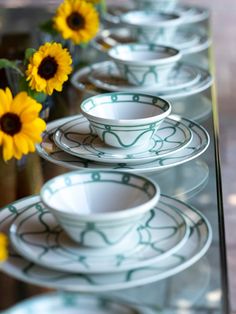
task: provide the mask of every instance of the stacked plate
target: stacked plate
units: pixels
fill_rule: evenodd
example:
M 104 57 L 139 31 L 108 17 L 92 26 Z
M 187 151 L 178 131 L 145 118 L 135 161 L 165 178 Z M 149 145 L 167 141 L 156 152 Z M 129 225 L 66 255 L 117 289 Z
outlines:
M 200 29 L 197 33 L 190 29 L 184 30 L 186 29 L 180 29 L 175 36 L 171 42 L 165 42 L 161 41 L 158 43 L 163 44 L 170 45 L 180 50 L 183 56 L 191 55 L 208 49 L 211 44 L 211 41 L 207 35 L 204 30 Z M 121 27 L 114 27 L 116 28 L 105 29 L 101 30 L 97 37 L 93 40 L 91 44 L 99 51 L 106 54 L 109 49 L 118 44 L 127 43 L 132 43 L 137 41 L 129 28 Z
M 209 144 L 209 136 L 206 130 L 197 123 L 188 119 L 177 116 L 170 116 L 164 120 L 162 124 L 155 134 L 151 141 L 144 147 L 125 149 L 112 148 L 105 145 L 91 129 L 88 120 L 81 115 L 60 119 L 47 124 L 47 131 L 44 133 L 42 142 L 37 147 L 38 153 L 45 159 L 56 164 L 72 169 L 82 169 L 86 168 L 93 169 L 120 169 L 137 173 L 142 173 L 155 172 L 185 163 L 198 157 L 206 150 Z
M 85 98 L 91 96 L 96 95 L 105 91 L 122 91 L 145 92 L 167 99 L 176 99 L 197 94 L 206 90 L 212 85 L 212 78 L 209 72 L 196 66 L 179 62 L 170 72 L 164 84 L 155 86 L 136 86 L 128 82 L 120 74 L 113 61 L 102 61 L 83 68 L 75 72 L 71 79 L 71 82 L 74 87 L 80 91 L 85 92 Z
M 172 13 L 174 12 L 179 15 L 183 18 L 182 23 L 191 26 L 191 24 L 200 23 L 206 22 L 209 17 L 209 10 L 205 8 L 180 4 L 176 4 L 170 8 L 165 6 L 168 6 L 168 1 L 149 1 L 136 0 L 136 5 L 133 5 L 129 0 L 121 5 L 119 4 L 112 4 L 108 5 L 106 13 L 102 16 L 104 21 L 110 23 L 114 25 L 116 24 L 120 24 L 121 22 L 120 16 L 123 14 L 136 9 L 141 10 L 151 10 L 160 11 L 168 13 L 170 12 Z M 166 8 L 160 8 L 156 7 L 162 2 Z M 155 8 L 148 5 L 152 2 Z M 172 2 L 173 4 L 173 1 L 169 1 L 169 3 Z
M 3 265 L 3 270 L 12 276 L 27 282 L 52 288 L 74 291 L 95 292 L 110 291 L 138 286 L 164 279 L 185 269 L 201 258 L 207 251 L 211 242 L 212 236 L 211 228 L 208 221 L 200 212 L 188 205 L 170 197 L 162 196 L 156 206 L 146 214 L 134 231 L 134 241 L 127 243 L 117 250 L 93 250 L 80 247 L 66 235 L 54 217 L 41 202 L 39 196 L 32 196 L 19 200 L 2 209 L 0 213 L 0 229 L 5 232 L 9 232 L 11 243 L 9 259 Z

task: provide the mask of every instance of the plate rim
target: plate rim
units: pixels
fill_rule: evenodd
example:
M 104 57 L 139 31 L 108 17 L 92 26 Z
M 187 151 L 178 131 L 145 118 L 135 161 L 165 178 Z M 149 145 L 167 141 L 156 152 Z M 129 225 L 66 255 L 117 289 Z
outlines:
M 115 164 L 116 163 L 125 163 L 130 165 L 141 164 L 144 162 L 147 162 L 155 160 L 158 158 L 163 158 L 167 156 L 171 156 L 171 155 L 180 151 L 188 146 L 192 139 L 193 135 L 191 130 L 186 126 L 182 117 L 177 121 L 173 118 L 171 118 L 171 115 L 164 120 L 173 121 L 182 125 L 185 135 L 187 130 L 187 139 L 177 149 L 169 151 L 160 155 L 155 155 L 147 157 L 139 158 L 134 158 L 134 160 L 124 159 L 117 157 L 105 157 L 104 161 L 101 159 L 104 158 L 104 154 L 107 155 L 106 153 L 103 153 L 102 158 L 98 157 L 94 153 L 90 152 L 86 153 L 80 153 L 73 151 L 59 139 L 57 138 L 60 136 L 65 136 L 65 132 L 62 131 L 62 128 L 67 126 L 71 122 L 81 119 L 81 123 L 88 121 L 83 115 L 82 117 L 77 115 L 77 117 L 71 115 L 71 120 L 67 121 L 56 129 L 53 135 L 54 142 L 60 149 L 69 154 L 75 156 L 79 158 L 86 159 L 92 161 L 98 162 Z M 141 152 L 146 154 L 146 151 Z M 157 132 L 160 130 L 158 128 Z M 122 152 L 122 148 L 121 150 L 120 154 Z M 130 154 L 135 154 L 134 152 Z M 98 138 L 98 136 L 95 137 Z
M 20 216 L 25 214 L 28 210 L 32 210 L 35 205 L 40 203 L 40 201 L 33 204 L 27 208 L 27 210 L 19 214 L 15 221 L 13 222 L 9 228 L 9 237 L 12 245 L 15 251 L 20 255 L 24 258 L 40 266 L 48 268 L 52 270 L 67 272 L 73 274 L 79 273 L 90 274 L 98 274 L 117 273 L 137 269 L 143 267 L 147 267 L 153 264 L 164 260 L 175 253 L 177 253 L 180 248 L 186 243 L 189 237 L 190 229 L 187 223 L 185 218 L 178 212 L 174 210 L 171 210 L 178 218 L 182 220 L 181 226 L 178 231 L 179 233 L 183 233 L 180 241 L 173 247 L 164 253 L 160 256 L 153 257 L 151 260 L 140 261 L 136 261 L 135 267 L 127 266 L 123 267 L 119 269 L 115 269 L 109 268 L 109 270 L 96 271 L 92 269 L 91 270 L 87 269 L 83 269 L 75 271 L 70 271 L 63 269 L 63 267 L 54 268 L 50 266 L 47 266 L 47 262 L 39 262 L 37 256 L 34 258 L 25 251 L 22 256 L 20 250 L 21 248 L 17 246 L 17 242 L 19 245 L 19 237 L 17 237 L 17 233 L 14 229 L 18 227 L 20 222 L 24 218 Z M 159 210 L 156 206 L 153 210 Z M 139 252 L 135 252 L 134 255 L 139 254 Z M 164 213 L 168 216 L 170 214 Z M 117 254 L 112 254 L 113 256 Z
M 161 280 L 169 277 L 182 271 L 192 265 L 202 257 L 203 257 L 209 248 L 211 244 L 212 240 L 212 229 L 209 221 L 202 212 L 192 206 L 181 201 L 168 196 L 162 195 L 163 197 L 175 202 L 179 203 L 186 207 L 197 214 L 201 219 L 204 223 L 208 236 L 205 240 L 203 246 L 199 252 L 194 254 L 191 258 L 179 266 L 172 268 L 171 270 L 160 273 L 155 276 L 147 277 L 144 279 L 136 279 L 120 283 L 117 283 L 115 287 L 114 284 L 100 285 L 100 284 L 92 286 L 86 287 L 73 284 L 67 284 L 67 287 L 65 287 L 65 283 L 57 284 L 59 283 L 53 284 L 47 284 L 47 288 L 55 288 L 59 289 L 62 288 L 66 291 L 89 292 L 102 292 L 114 290 L 117 290 L 134 287 L 147 284 Z M 21 268 L 21 272 L 16 274 L 13 277 L 29 283 L 41 286 L 45 286 L 45 283 L 40 281 L 36 278 L 30 278 L 26 277 L 25 273 L 23 273 Z M 4 211 L 9 210 L 9 206 L 19 205 L 23 202 L 30 203 L 30 199 L 39 199 L 39 196 L 35 195 L 33 196 L 29 196 L 22 199 L 16 201 L 4 207 L 0 211 L 1 214 Z M 7 261 L 2 267 L 2 271 L 12 276 L 15 265 Z M 25 206 L 21 208 L 17 210 L 23 211 L 25 210 Z M 62 277 L 66 273 L 61 273 Z M 198 224 L 195 225 L 199 228 Z M 31 267 L 35 265 L 33 264 Z M 64 280 L 60 278 L 62 281 Z

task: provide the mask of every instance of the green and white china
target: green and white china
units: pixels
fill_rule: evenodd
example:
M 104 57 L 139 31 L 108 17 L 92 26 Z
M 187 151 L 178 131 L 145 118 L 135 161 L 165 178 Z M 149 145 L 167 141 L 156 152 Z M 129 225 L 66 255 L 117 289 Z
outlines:
M 183 16 L 173 13 L 166 13 L 150 10 L 151 11 L 141 10 L 135 11 L 133 10 L 131 11 L 120 15 L 120 20 L 122 24 L 131 29 L 131 31 L 134 37 L 138 42 L 148 44 L 160 44 L 160 42 L 170 42 L 174 37 L 178 29 L 183 22 Z
M 174 67 L 181 58 L 181 53 L 177 49 L 164 46 L 160 46 L 149 43 L 147 44 L 141 44 L 137 43 L 116 45 L 107 52 L 109 57 L 113 60 L 117 67 L 120 73 L 121 77 L 128 81 L 131 84 L 137 86 L 143 86 L 152 85 L 158 89 L 158 85 L 163 85 L 167 80 L 172 68 Z
M 197 23 L 204 22 L 209 18 L 209 9 L 204 7 L 195 6 L 183 4 L 178 4 L 174 9 L 169 12 L 171 13 L 175 12 L 174 13 L 181 16 L 182 20 L 181 24 L 188 27 L 193 26 L 196 31 L 196 25 L 193 24 Z M 121 5 L 119 4 L 112 4 L 107 6 L 107 12 L 103 15 L 103 19 L 107 22 L 111 24 L 113 24 L 117 26 L 119 24 L 120 26 L 121 21 L 120 16 L 131 11 L 134 11 L 134 7 L 131 7 L 126 4 L 128 3 L 125 3 Z
M 69 236 L 72 239 L 82 246 L 96 249 L 105 248 L 115 250 L 121 248 L 128 243 L 133 243 L 136 226 L 140 223 L 146 213 L 158 202 L 160 195 L 160 190 L 157 183 L 145 177 L 121 171 L 107 170 L 88 170 L 84 171 L 75 171 L 63 174 L 48 181 L 44 184 L 40 192 L 40 196 L 43 203 L 48 210 L 54 215 L 61 226 Z
M 191 54 L 201 52 L 209 48 L 210 44 L 211 44 L 211 40 L 208 36 L 204 31 L 187 30 L 183 29 L 178 29 L 173 39 L 169 42 L 165 41 L 165 42 L 160 41 L 159 44 L 164 45 L 170 46 L 180 50 L 183 57 Z M 114 46 L 118 44 L 130 43 L 134 43 L 136 41 L 130 29 L 126 28 L 116 27 L 117 28 L 105 29 L 101 30 L 99 33 L 91 43 L 97 50 L 107 55 L 107 51 Z
M 146 146 L 157 130 L 163 121 L 171 112 L 171 106 L 169 102 L 156 96 L 145 94 L 129 92 L 115 92 L 113 93 L 101 94 L 87 99 L 82 102 L 81 107 L 82 114 L 89 120 L 92 131 L 94 131 L 104 143 L 110 146 L 125 149 L 144 145 Z
M 124 162 L 128 164 L 136 164 L 154 160 L 158 157 L 159 158 L 175 153 L 188 145 L 192 137 L 191 131 L 180 120 L 170 119 L 172 118 L 166 118 L 151 140 L 147 144 L 147 145 L 129 149 L 122 149 L 110 147 L 105 145 L 94 132 L 92 132 L 88 120 L 80 115 L 72 116 L 70 120 L 58 128 L 59 129 L 55 132 L 54 139 L 56 145 L 66 152 L 79 157 L 100 162 L 115 163 L 120 163 Z
M 91 161 L 71 155 L 63 151 L 54 144 L 53 137 L 56 129 L 66 122 L 70 121 L 71 117 L 68 118 L 64 118 L 51 122 L 47 124 L 47 131 L 45 132 L 41 143 L 37 145 L 37 150 L 41 157 L 53 163 L 71 169 L 82 169 L 86 168 L 91 169 L 121 169 L 124 171 L 135 173 L 149 173 L 156 172 L 176 166 L 185 163 L 198 157 L 203 154 L 209 145 L 210 141 L 209 136 L 206 130 L 198 124 L 190 120 L 181 117 L 181 122 L 185 124 L 191 131 L 193 136 L 191 141 L 187 147 L 174 154 L 159 159 L 159 158 L 151 162 L 147 162 L 142 164 L 132 165 L 124 163 L 114 163 L 114 164 Z
M 198 94 L 206 90 L 212 86 L 213 79 L 210 73 L 206 70 L 198 67 L 194 65 L 188 65 L 189 67 L 197 70 L 200 76 L 199 80 L 192 85 L 185 87 L 183 87 L 173 90 L 160 91 L 156 89 L 152 90 L 154 91 L 149 90 L 149 93 L 161 97 L 165 99 L 174 100 L 180 98 Z M 71 80 L 72 85 L 78 90 L 83 92 L 84 98 L 86 98 L 106 92 L 104 89 L 99 88 L 92 83 L 90 79 L 92 73 L 94 69 L 103 67 L 108 65 L 110 61 L 104 61 L 106 62 L 101 62 L 94 64 L 91 66 L 87 66 L 75 72 L 72 77 Z M 188 64 L 180 63 L 179 67 L 179 71 L 181 71 L 182 67 L 186 67 Z
M 11 246 L 9 248 L 10 252 L 9 257 L 6 262 L 1 265 L 1 271 L 11 275 L 13 277 L 26 282 L 49 288 L 92 293 L 123 289 L 143 285 L 161 280 L 178 273 L 189 267 L 199 260 L 207 251 L 211 243 L 212 237 L 212 231 L 209 223 L 202 213 L 191 207 L 191 206 L 166 196 L 162 196 L 159 203 L 168 208 L 170 207 L 178 212 L 183 216 L 191 230 L 187 241 L 177 252 L 161 261 L 157 264 L 132 270 L 117 273 L 101 274 L 84 274 L 78 273 L 74 274 L 66 272 L 51 270 L 48 268 L 37 265 L 17 254 Z M 8 233 L 10 226 L 21 213 L 26 211 L 40 200 L 38 196 L 31 196 L 24 199 L 19 200 L 6 206 L 0 210 L 0 231 Z
M 191 65 L 179 63 L 174 67 L 171 70 L 168 76 L 165 81 L 161 81 L 160 84 L 156 85 L 138 86 L 132 84 L 122 77 L 117 68 L 113 62 L 106 61 L 95 64 L 90 74 L 89 79 L 95 86 L 104 90 L 111 91 L 122 91 L 145 92 L 156 93 L 156 91 L 161 92 L 167 91 L 168 92 L 191 86 L 195 84 L 200 80 L 201 76 L 198 68 L 195 68 Z
M 81 294 L 77 294 L 68 292 L 59 292 L 57 293 L 50 293 L 31 298 L 19 303 L 5 311 L 1 313 L 4 314 L 69 314 L 77 314 L 75 313 L 84 314 L 92 313 L 101 314 L 142 314 L 138 310 L 130 306 L 125 304 L 125 302 L 120 303 L 113 300 L 105 297 L 89 296 Z
M 152 10 L 157 11 L 168 12 L 172 11 L 176 7 L 178 0 L 135 0 L 134 2 L 137 8 L 141 10 Z
M 97 250 L 86 249 L 79 246 L 69 238 L 58 224 L 54 217 L 41 202 L 29 206 L 27 211 L 21 213 L 10 228 L 10 235 L 11 241 L 16 251 L 21 255 L 37 264 L 53 269 L 73 273 L 113 273 L 148 266 L 155 263 L 155 264 L 166 258 L 181 248 L 186 242 L 189 236 L 189 229 L 180 213 L 171 208 L 160 204 L 159 207 L 148 212 L 137 227 L 135 231 L 134 243 L 130 245 L 126 241 L 126 245 L 121 249 L 112 253 L 106 250 Z

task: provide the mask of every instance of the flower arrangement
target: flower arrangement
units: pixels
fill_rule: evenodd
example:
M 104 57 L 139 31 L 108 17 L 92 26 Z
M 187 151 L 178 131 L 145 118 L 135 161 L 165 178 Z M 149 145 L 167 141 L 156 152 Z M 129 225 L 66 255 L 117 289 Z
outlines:
M 22 156 L 35 151 L 35 144 L 41 142 L 41 133 L 46 129 L 46 123 L 41 119 L 39 115 L 42 108 L 42 104 L 48 95 L 52 95 L 54 90 L 61 91 L 64 83 L 67 79 L 72 70 L 72 60 L 69 52 L 58 43 L 46 43 L 37 50 L 31 48 L 26 50 L 25 59 L 19 63 L 5 59 L 0 59 L 0 68 L 9 68 L 16 72 L 19 76 L 18 89 L 17 93 L 13 95 L 10 89 L 0 90 L 0 146 L 2 149 L 2 156 L 4 161 L 7 161 L 14 157 L 19 160 Z
M 40 26 L 42 31 L 50 36 L 54 40 L 56 40 L 62 43 L 63 47 L 67 47 L 73 55 L 73 64 L 76 65 L 80 62 L 82 57 L 78 61 L 78 48 L 80 48 L 79 53 L 81 53 L 81 49 L 86 48 L 88 43 L 95 37 L 99 30 L 99 5 L 104 11 L 105 5 L 105 0 L 65 0 L 58 6 L 53 17 Z

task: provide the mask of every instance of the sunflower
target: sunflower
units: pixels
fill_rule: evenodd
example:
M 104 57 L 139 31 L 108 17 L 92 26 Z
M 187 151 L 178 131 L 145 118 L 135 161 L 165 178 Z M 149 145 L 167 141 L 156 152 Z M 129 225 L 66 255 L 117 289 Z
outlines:
M 65 0 L 58 8 L 55 15 L 54 20 L 54 26 L 57 31 L 61 34 L 64 39 L 68 39 L 72 40 L 75 44 L 86 43 L 95 37 L 98 31 L 99 27 L 99 17 L 97 12 L 93 5 L 89 3 L 84 0 Z M 92 1 L 95 2 L 95 0 Z
M 21 92 L 13 98 L 10 89 L 7 87 L 5 91 L 0 88 L 0 146 L 2 146 L 3 159 L 6 161 L 14 157 L 17 159 L 21 158 L 23 154 L 35 151 L 35 143 L 41 142 L 41 133 L 46 129 L 46 123 L 40 118 L 38 116 L 41 109 L 42 105 L 38 103 L 25 92 Z
M 0 233 L 0 262 L 4 262 L 6 260 L 8 256 L 8 252 L 7 248 L 8 242 L 6 235 L 2 233 Z
M 39 48 L 32 56 L 29 61 L 28 67 L 26 71 L 27 80 L 31 89 L 51 95 L 54 89 L 61 92 L 63 83 L 68 80 L 68 76 L 72 71 L 72 59 L 67 49 L 63 49 L 61 44 L 57 43 L 46 43 Z

